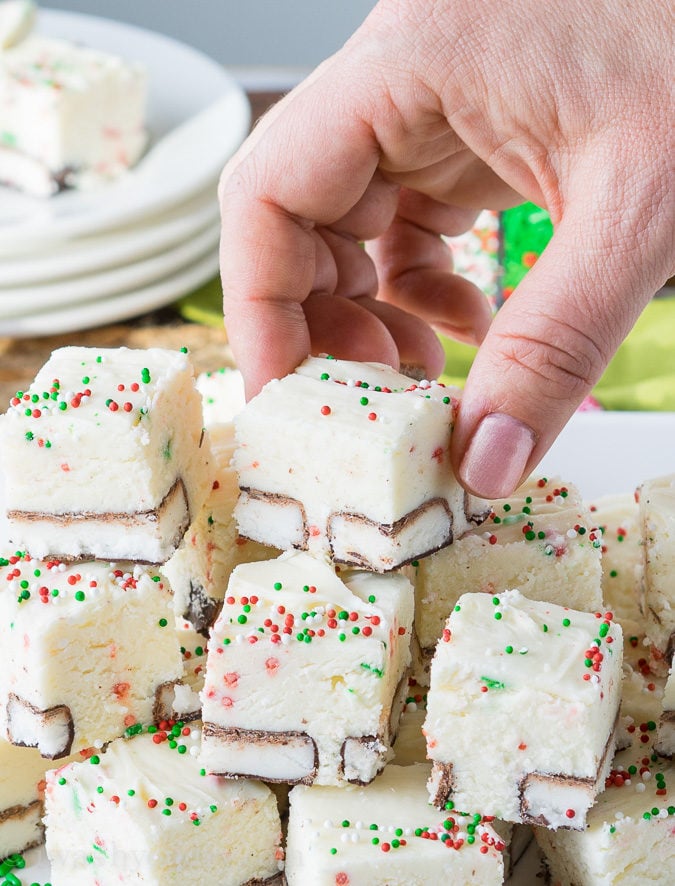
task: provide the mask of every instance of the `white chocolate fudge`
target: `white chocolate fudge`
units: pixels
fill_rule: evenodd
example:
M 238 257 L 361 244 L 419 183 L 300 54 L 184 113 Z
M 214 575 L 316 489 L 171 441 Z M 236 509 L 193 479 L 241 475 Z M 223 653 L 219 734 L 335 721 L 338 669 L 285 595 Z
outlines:
M 675 589 L 672 581 L 675 570 L 675 474 L 646 481 L 639 489 L 639 505 L 644 561 L 643 594 L 642 607 L 647 619 L 647 632 L 657 654 L 664 657 L 668 665 L 672 661 L 675 633 Z
M 585 611 L 595 611 L 602 608 L 600 534 L 576 487 L 557 478 L 530 478 L 510 498 L 492 502 L 490 515 L 482 526 L 469 531 L 450 546 L 419 561 L 415 583 L 416 595 L 415 629 L 422 656 L 422 667 L 427 670 L 436 644 L 442 633 L 445 622 L 457 600 L 464 593 L 482 591 L 492 594 L 516 587 L 529 598 L 558 604 Z
M 155 348 L 144 350 L 67 347 L 55 351 L 26 391 L 18 391 L 0 422 L 0 462 L 4 476 L 9 533 L 11 544 L 38 557 L 116 559 L 162 563 L 172 554 L 206 497 L 211 480 L 202 432 L 201 400 L 195 386 L 192 367 L 186 353 Z
M 451 431 L 457 408 L 459 391 L 436 382 L 414 382 L 383 364 L 360 363 L 324 358 L 308 358 L 290 376 L 270 382 L 234 419 L 238 446 L 233 458 L 242 491 L 235 513 L 242 535 L 284 550 L 294 548 L 329 554 L 333 561 L 384 573 L 449 544 L 485 512 L 484 505 L 466 494 L 453 475 L 449 455 Z
M 197 387 L 202 396 L 204 425 L 207 430 L 213 480 L 211 490 L 204 504 L 186 533 L 178 549 L 162 568 L 173 589 L 175 614 L 190 621 L 196 629 L 207 634 L 219 611 L 231 572 L 240 563 L 253 562 L 278 556 L 279 551 L 239 535 L 234 513 L 239 492 L 238 479 L 231 462 L 234 446 L 234 427 L 231 418 L 244 407 L 243 378 L 238 370 L 224 369 L 216 372 L 202 373 L 197 379 Z
M 197 758 L 200 731 L 195 725 L 181 728 L 179 723 L 171 729 L 113 741 L 104 752 L 85 762 L 67 765 L 49 774 L 46 789 L 46 842 L 54 883 L 68 883 L 74 886 L 112 886 L 121 883 L 142 882 L 171 886 L 183 884 L 187 875 L 199 883 L 226 886 L 280 886 L 283 857 L 279 816 L 274 796 L 266 786 L 248 779 L 234 782 L 202 774 Z
M 481 815 L 462 816 L 442 813 L 429 806 L 425 785 L 430 766 L 423 764 L 400 766 L 391 764 L 368 786 L 324 787 L 295 786 L 291 792 L 287 847 L 286 874 L 289 886 L 337 886 L 428 886 L 431 882 L 451 883 L 455 886 L 502 884 L 504 879 L 503 840 Z
M 671 762 L 655 760 L 649 749 L 642 745 L 618 754 L 607 779 L 606 788 L 588 814 L 586 830 L 580 831 L 553 831 L 535 827 L 535 836 L 546 856 L 555 886 L 616 886 L 620 884 L 649 884 L 653 886 L 671 886 L 675 879 L 675 841 L 673 835 L 675 808 L 673 793 L 675 782 L 675 768 Z
M 635 495 L 626 493 L 604 496 L 594 501 L 590 506 L 591 516 L 602 533 L 602 587 L 604 604 L 613 612 L 615 617 L 622 625 L 625 637 L 644 630 L 644 618 L 640 611 L 640 594 L 643 564 L 642 545 L 638 505 Z
M 147 144 L 148 136 L 145 124 L 147 81 L 145 67 L 111 54 L 63 40 L 28 34 L 32 23 L 29 4 L 9 4 L 3 15 L 5 48 L 0 54 L 0 182 L 39 197 L 48 197 L 66 188 L 88 188 L 116 178 L 137 162 Z
M 409 643 L 413 611 L 413 590 L 407 578 L 397 573 L 384 575 L 362 572 L 336 574 L 330 563 L 303 552 L 286 552 L 276 560 L 242 565 L 234 569 L 222 610 L 209 638 L 206 679 L 202 697 L 204 727 L 202 761 L 209 771 L 230 776 L 251 776 L 274 782 L 332 784 L 370 781 L 384 766 L 407 687 L 406 670 L 410 661 Z
M 43 756 L 55 760 L 80 749 L 106 742 L 122 734 L 132 724 L 164 719 L 173 713 L 175 685 L 182 678 L 182 661 L 174 630 L 170 591 L 158 574 L 137 564 L 122 563 L 84 562 L 68 566 L 57 561 L 41 561 L 14 555 L 0 559 L 0 623 L 3 663 L 0 673 L 0 710 L 6 721 L 7 739 L 14 744 L 37 748 Z
M 549 827 L 583 828 L 586 814 L 602 787 L 612 761 L 621 688 L 622 634 L 620 626 L 602 614 L 592 614 L 527 599 L 516 589 L 493 596 L 479 593 L 462 595 L 451 615 L 433 659 L 425 729 L 428 757 L 435 762 L 429 789 L 434 804 L 441 806 L 450 800 L 457 809 L 477 809 L 508 821 L 539 824 Z

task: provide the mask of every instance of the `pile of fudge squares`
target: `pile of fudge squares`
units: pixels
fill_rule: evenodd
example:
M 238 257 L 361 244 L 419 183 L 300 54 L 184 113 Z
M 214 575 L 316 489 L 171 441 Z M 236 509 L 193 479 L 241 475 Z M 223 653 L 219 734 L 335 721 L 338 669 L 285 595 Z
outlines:
M 381 365 L 312 357 L 246 404 L 238 370 L 221 369 L 196 378 L 186 351 L 68 348 L 55 351 L 27 390 L 17 392 L 0 421 L 0 457 L 8 522 L 0 562 L 0 861 L 45 841 L 54 885 L 197 882 L 255 886 L 413 886 L 435 882 L 502 884 L 533 833 L 557 885 L 628 883 L 672 884 L 675 868 L 674 816 L 675 682 L 668 678 L 675 628 L 675 476 L 646 481 L 638 492 L 586 504 L 571 481 L 533 476 L 508 500 L 485 502 L 465 493 L 451 473 L 449 446 L 461 392 L 435 381 L 416 381 Z

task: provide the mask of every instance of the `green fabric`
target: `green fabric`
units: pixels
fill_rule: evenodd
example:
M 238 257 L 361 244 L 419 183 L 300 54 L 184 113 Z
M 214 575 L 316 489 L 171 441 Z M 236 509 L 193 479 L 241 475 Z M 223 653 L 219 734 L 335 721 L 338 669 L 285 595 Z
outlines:
M 655 299 L 648 305 L 630 334 L 621 346 L 592 394 L 605 409 L 627 411 L 675 411 L 675 295 Z M 178 302 L 178 309 L 186 320 L 216 326 L 222 325 L 221 289 L 219 280 L 215 279 Z M 446 352 L 445 381 L 462 386 L 477 349 L 440 337 Z

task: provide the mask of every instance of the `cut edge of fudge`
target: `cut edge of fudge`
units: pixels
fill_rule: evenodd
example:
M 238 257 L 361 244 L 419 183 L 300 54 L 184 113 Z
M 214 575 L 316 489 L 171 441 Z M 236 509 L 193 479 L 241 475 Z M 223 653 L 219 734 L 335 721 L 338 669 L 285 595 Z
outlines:
M 227 748 L 239 755 L 240 764 L 234 772 L 208 766 L 209 773 L 228 778 L 254 778 L 274 784 L 313 784 L 319 772 L 319 750 L 315 739 L 306 732 L 294 731 L 277 732 L 236 727 L 224 727 L 204 721 L 202 734 L 204 746 Z M 392 703 L 386 727 L 380 735 L 347 736 L 341 745 L 339 776 L 347 783 L 364 786 L 385 768 L 398 727 L 408 685 L 407 672 L 399 682 Z M 285 762 L 294 768 L 287 770 L 288 775 L 280 776 L 273 772 L 278 767 L 282 748 Z M 263 755 L 267 752 L 270 761 L 265 764 Z
M 27 805 L 21 806 L 17 805 L 0 810 L 0 858 L 15 852 L 21 853 L 38 846 L 44 841 L 44 826 L 42 821 L 43 809 L 43 803 L 38 799 Z M 11 830 L 27 828 L 34 832 L 35 837 L 28 842 L 20 841 L 21 845 L 16 844 L 16 840 L 11 835 Z M 10 832 L 10 837 L 5 833 Z
M 26 699 L 12 692 L 8 696 L 6 707 L 6 731 L 8 741 L 17 747 L 36 748 L 45 759 L 58 760 L 68 756 L 72 752 L 75 735 L 75 725 L 70 709 L 65 705 L 59 705 L 41 711 Z M 153 721 L 157 723 L 177 718 L 187 721 L 197 719 L 200 714 L 200 710 L 176 711 L 176 695 L 178 687 L 182 686 L 182 680 L 164 682 L 156 687 L 153 708 Z
M 190 523 L 189 503 L 184 482 L 178 478 L 158 507 L 153 509 L 135 513 L 53 513 L 7 510 L 8 529 L 13 543 L 28 549 L 34 557 L 48 556 L 67 561 L 76 559 L 131 560 L 138 563 L 155 565 L 165 562 L 178 546 Z M 79 551 L 77 557 L 60 551 L 72 552 L 74 547 Z M 28 543 L 23 545 L 22 529 Z M 44 537 L 41 542 L 37 539 L 42 533 Z M 115 534 L 111 539 L 111 528 Z
M 418 507 L 390 525 L 377 523 L 362 514 L 343 511 L 334 512 L 328 516 L 328 543 L 331 556 L 335 563 L 377 572 L 389 572 L 450 545 L 454 541 L 453 516 L 447 500 L 443 498 L 434 498 L 424 502 Z M 288 496 L 242 486 L 235 512 L 242 537 L 281 549 L 309 550 L 311 535 L 303 502 Z M 482 501 L 464 493 L 464 515 L 469 524 L 480 525 L 489 512 L 484 510 Z M 406 552 L 416 536 L 421 539 L 416 548 L 420 552 L 410 557 Z M 266 528 L 262 534 L 257 528 L 261 526 Z
M 598 765 L 596 777 L 582 777 L 557 773 L 535 772 L 525 773 L 519 784 L 521 823 L 555 829 L 562 828 L 582 831 L 585 826 L 585 815 L 593 805 L 609 774 L 615 749 L 619 718 L 618 714 Z M 452 798 L 453 788 L 453 764 L 434 761 L 428 787 L 432 804 L 442 810 Z M 555 814 L 552 804 L 566 810 L 561 814 Z

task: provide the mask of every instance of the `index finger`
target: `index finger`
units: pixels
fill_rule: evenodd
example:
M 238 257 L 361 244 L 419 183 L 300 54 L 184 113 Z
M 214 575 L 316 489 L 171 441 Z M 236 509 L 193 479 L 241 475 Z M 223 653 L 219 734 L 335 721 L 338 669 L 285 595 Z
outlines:
M 348 214 L 366 192 L 379 162 L 379 149 L 371 129 L 358 116 L 353 105 L 339 109 L 329 97 L 336 94 L 329 84 L 333 76 L 318 71 L 310 83 L 285 98 L 269 115 L 224 170 L 220 190 L 222 224 L 221 259 L 225 323 L 236 360 L 246 380 L 249 397 L 258 391 L 269 379 L 290 373 L 310 352 L 310 334 L 301 304 L 311 292 L 322 290 L 322 242 L 316 226 L 333 224 Z

